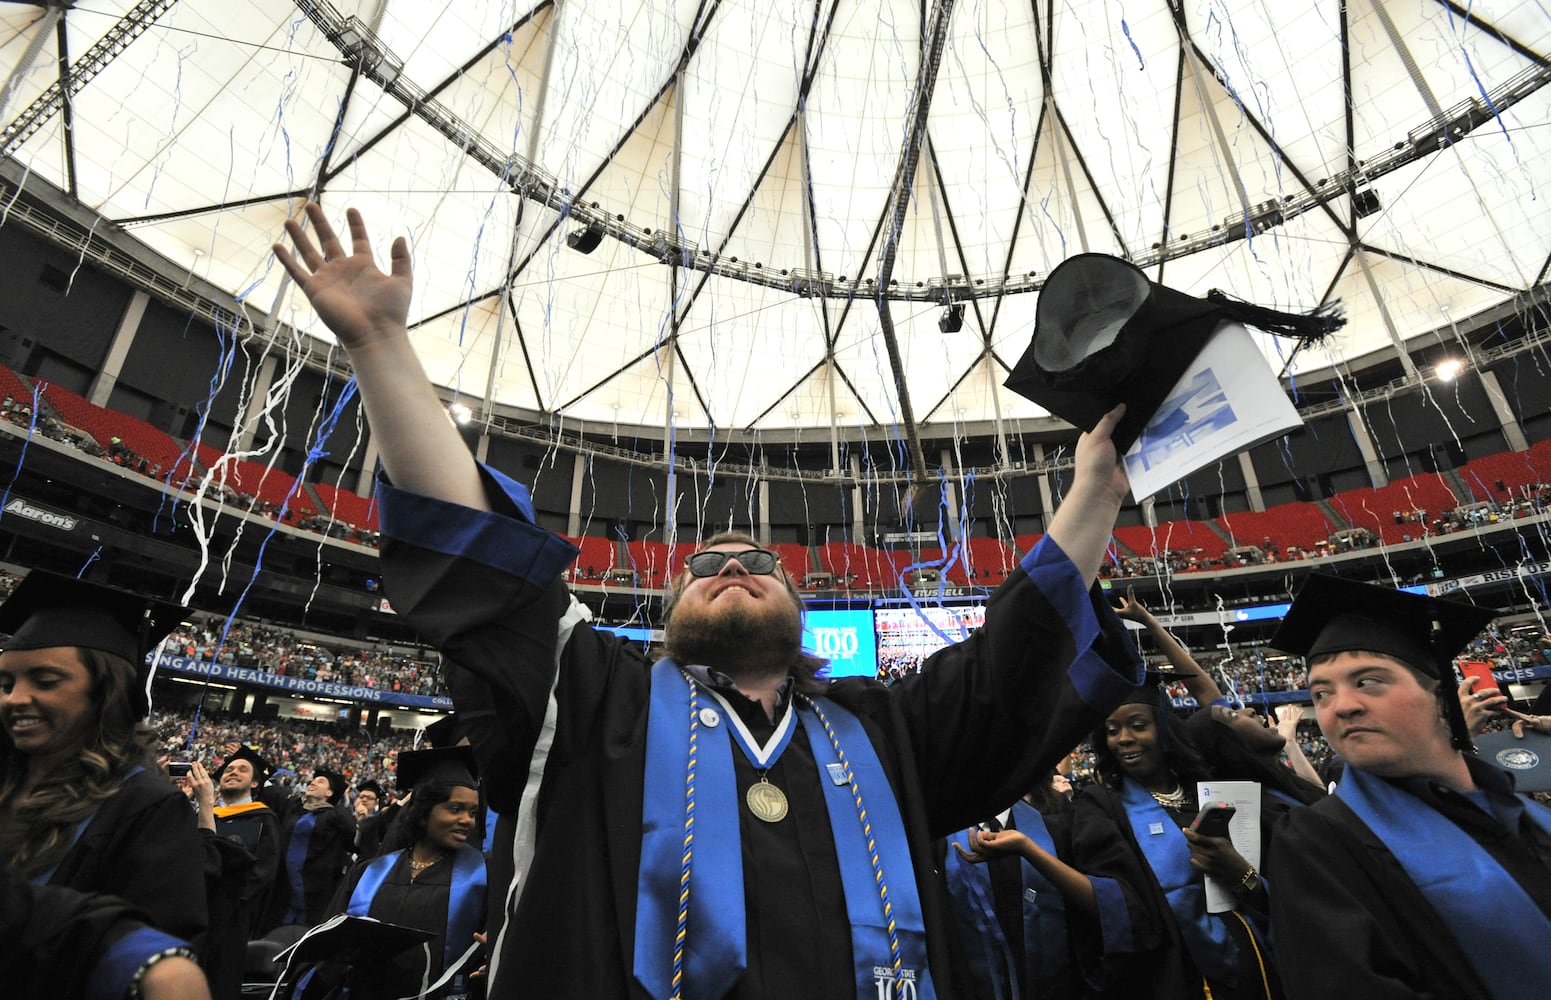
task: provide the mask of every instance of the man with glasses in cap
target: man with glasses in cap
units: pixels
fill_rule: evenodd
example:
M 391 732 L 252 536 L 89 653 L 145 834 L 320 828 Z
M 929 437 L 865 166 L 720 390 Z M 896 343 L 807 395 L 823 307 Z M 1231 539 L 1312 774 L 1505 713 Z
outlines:
M 1267 869 L 1275 935 L 1289 997 L 1295 1000 L 1350 996 L 1373 1000 L 1427 998 L 1461 1000 L 1531 1000 L 1545 996 L 1551 980 L 1551 811 L 1517 794 L 1507 773 L 1474 756 L 1455 686 L 1451 659 L 1494 617 L 1490 609 L 1322 576 L 1312 576 L 1297 597 L 1270 645 L 1306 657 L 1308 684 L 1322 731 L 1347 766 L 1334 794 L 1305 809 L 1291 811 L 1278 829 Z
M 515 876 L 490 894 L 508 918 L 491 946 L 491 997 L 947 997 L 946 901 L 931 842 L 1012 804 L 1135 687 L 1142 673 L 1133 645 L 1107 603 L 1090 591 L 1128 486 L 1110 435 L 1125 409 L 1111 410 L 1077 443 L 1073 481 L 1044 538 L 991 598 L 984 629 L 937 654 L 919 674 L 890 687 L 862 677 L 826 683 L 801 647 L 802 604 L 778 559 L 745 535 L 718 535 L 690 557 L 672 585 L 664 659 L 650 664 L 637 648 L 587 625 L 590 615 L 562 583 L 578 549 L 538 526 L 526 489 L 472 459 L 419 365 L 405 331 L 411 283 L 408 242 L 395 241 L 390 274 L 377 270 L 360 214 L 349 213 L 352 248 L 344 249 L 317 205 L 306 209 L 318 241 L 287 222 L 298 257 L 279 246 L 276 253 L 348 352 L 391 485 L 381 489 L 386 578 L 395 608 L 443 651 L 455 705 L 498 717 L 504 732 L 473 740 L 493 803 L 515 818 L 511 844 Z M 470 703 L 461 675 L 478 676 L 489 697 Z

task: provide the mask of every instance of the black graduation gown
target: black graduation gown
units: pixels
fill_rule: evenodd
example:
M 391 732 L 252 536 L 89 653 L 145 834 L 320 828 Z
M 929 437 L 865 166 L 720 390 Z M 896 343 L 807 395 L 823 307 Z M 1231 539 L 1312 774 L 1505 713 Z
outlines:
M 248 937 L 247 917 L 242 910 L 242 888 L 255 866 L 254 857 L 240 843 L 223 838 L 210 831 L 200 829 L 205 850 L 205 873 L 209 922 L 207 933 L 199 943 L 200 965 L 204 969 L 214 1000 L 235 1000 L 241 993 L 241 976 Z
M 1128 1000 L 1179 1000 L 1203 997 L 1203 976 L 1192 960 L 1162 888 L 1134 836 L 1121 797 L 1106 785 L 1091 785 L 1077 797 L 1072 815 L 1070 864 L 1090 877 L 1114 879 L 1124 896 L 1133 946 L 1125 952 L 1105 951 L 1101 922 L 1074 906 L 1067 910 L 1074 948 L 1088 993 L 1095 998 L 1124 998 Z M 1210 983 L 1212 1000 L 1265 997 L 1268 987 L 1273 997 L 1281 997 L 1281 985 L 1261 942 L 1251 940 L 1250 934 L 1236 918 L 1224 921 L 1238 947 L 1237 986 L 1215 980 Z M 1181 828 L 1194 817 L 1168 812 Z
M 281 826 L 279 817 L 268 807 L 250 809 L 227 816 L 216 815 L 216 836 L 241 846 L 254 862 L 244 875 L 239 896 L 247 922 L 242 929 L 245 935 L 255 937 L 261 932 L 279 864 L 281 845 Z
M 1360 996 L 1365 1000 L 1491 1000 L 1482 981 L 1460 951 L 1461 946 L 1493 953 L 1490 931 L 1473 941 L 1457 941 L 1397 859 L 1345 802 L 1334 794 L 1312 806 L 1291 812 L 1278 827 L 1266 869 L 1272 885 L 1272 915 L 1289 1000 L 1315 1000 L 1338 995 Z M 1539 856 L 1539 872 L 1519 881 L 1551 916 L 1551 839 L 1527 822 L 1514 853 L 1521 871 Z M 1481 836 L 1481 827 L 1461 826 L 1486 850 L 1503 861 L 1503 843 L 1497 837 Z M 1490 766 L 1466 758 L 1473 770 Z
M 208 927 L 203 850 L 195 815 L 185 795 L 158 774 L 142 769 L 125 780 L 114 795 L 103 802 L 88 826 L 47 882 L 81 891 L 117 895 L 145 913 L 151 926 L 189 941 L 197 939 Z
M 385 841 L 399 807 L 395 803 L 386 807 L 357 821 L 354 852 L 354 857 L 357 862 L 372 860 L 382 854 Z
M 530 851 L 515 864 L 521 897 L 493 948 L 491 996 L 645 997 L 633 974 L 650 665 L 635 647 L 580 623 L 559 573 L 575 554 L 569 544 L 525 522 L 518 508 L 493 488 L 492 503 L 505 504 L 504 514 L 482 515 L 384 486 L 385 576 L 394 606 L 459 669 L 468 669 L 489 685 L 492 700 L 469 708 L 495 711 L 522 766 L 486 776 L 492 803 L 518 802 L 516 848 Z M 953 995 L 946 943 L 946 900 L 931 843 L 1007 806 L 1041 777 L 1131 690 L 1139 674 L 1133 645 L 1105 602 L 1090 596 L 1062 557 L 1066 573 L 1058 590 L 1046 593 L 1020 568 L 992 595 L 986 628 L 938 654 L 920 674 L 891 686 L 853 677 L 830 684 L 825 694 L 854 713 L 873 744 L 900 809 L 924 912 L 930 965 L 940 998 Z M 730 994 L 733 998 L 855 996 L 849 929 L 826 933 L 838 902 L 821 891 L 839 880 L 827 811 L 803 821 L 802 800 L 823 795 L 805 736 L 798 734 L 769 776 L 793 799 L 786 837 L 802 846 L 773 860 L 751 846 L 750 821 L 742 816 L 750 969 Z M 1100 621 L 1098 636 L 1080 649 L 1057 603 Z M 740 788 L 748 780 L 747 761 L 733 753 Z M 469 523 L 459 542 L 448 540 L 461 520 Z M 762 940 L 777 942 L 773 954 L 756 953 Z M 492 898 L 505 898 L 505 887 L 492 884 Z M 411 538 L 424 524 L 432 538 Z M 843 981 L 822 970 L 845 969 Z
M 1016 979 L 1001 986 L 1004 995 L 1021 997 L 1025 1000 L 1073 1000 L 1080 996 L 1069 941 L 1064 964 L 1056 972 L 1040 977 L 1039 956 L 1028 954 L 1025 944 L 1025 894 L 1024 865 L 1029 864 L 1019 854 L 990 857 L 984 864 L 990 885 L 994 915 L 1010 953 Z M 965 940 L 966 926 L 961 919 L 955 926 L 954 955 L 954 977 L 962 993 L 968 994 L 975 975 L 967 957 L 979 943 Z M 1070 864 L 1071 810 L 1041 816 L 1060 859 Z M 967 831 L 944 842 L 944 861 L 956 841 L 967 846 Z M 1061 964 L 1059 957 L 1046 957 L 1047 967 Z M 1017 829 L 1018 823 L 1010 815 L 1007 827 Z M 986 824 L 989 829 L 1001 829 L 1001 824 L 993 821 Z M 981 991 L 987 998 L 993 994 L 982 987 Z
M 141 925 L 142 916 L 121 899 L 107 895 L 83 893 L 58 885 L 36 885 L 10 865 L 0 865 L 0 987 L 8 1000 L 56 1000 L 86 996 L 91 978 L 106 950 Z
M 270 927 L 291 922 L 314 927 L 329 915 L 329 905 L 350 860 L 355 841 L 355 819 L 339 805 L 332 805 L 309 813 L 297 807 L 284 821 L 269 913 Z M 293 894 L 290 850 L 297 824 L 309 814 L 316 817 L 299 870 L 304 899 L 296 908 L 301 911 L 301 920 L 292 915 Z

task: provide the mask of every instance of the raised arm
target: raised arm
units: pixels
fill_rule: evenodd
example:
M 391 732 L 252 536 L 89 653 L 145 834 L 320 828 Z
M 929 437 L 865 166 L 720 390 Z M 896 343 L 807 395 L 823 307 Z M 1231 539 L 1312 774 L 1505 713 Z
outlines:
M 1207 706 L 1223 697 L 1222 691 L 1179 641 L 1161 624 L 1151 612 L 1136 599 L 1133 591 L 1129 588 L 1116 612 L 1119 617 L 1136 622 L 1143 626 L 1173 668 L 1173 677 L 1184 683 L 1199 705 Z
M 1285 752 L 1295 774 L 1316 786 L 1324 787 L 1325 783 L 1304 753 L 1297 735 L 1298 724 L 1306 716 L 1302 706 L 1295 704 L 1287 704 L 1274 711 L 1276 728 L 1286 741 Z
M 310 202 L 305 209 L 314 234 L 309 234 L 297 220 L 287 220 L 285 228 L 296 248 L 295 256 L 278 242 L 273 251 L 348 354 L 367 416 L 386 470 L 397 485 L 411 492 L 481 510 L 488 507 L 475 462 L 433 388 L 410 343 L 406 325 L 412 289 L 412 272 L 408 243 L 403 236 L 393 241 L 389 273 L 384 274 L 375 264 L 365 224 L 355 208 L 346 212 L 352 246 L 347 253 L 319 205 Z
M 1048 526 L 1047 533 L 1072 562 L 1085 582 L 1091 584 L 1097 577 L 1122 503 L 1129 489 L 1125 468 L 1110 436 L 1124 413 L 1126 408 L 1122 404 L 1105 415 L 1092 430 L 1081 435 L 1076 445 L 1074 481 Z

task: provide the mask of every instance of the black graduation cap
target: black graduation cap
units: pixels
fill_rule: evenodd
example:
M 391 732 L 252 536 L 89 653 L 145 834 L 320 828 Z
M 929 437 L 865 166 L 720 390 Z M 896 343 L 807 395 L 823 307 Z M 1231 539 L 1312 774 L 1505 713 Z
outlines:
M 0 633 L 11 635 L 4 650 L 28 650 L 55 647 L 73 647 L 103 651 L 131 662 L 141 682 L 132 695 L 136 719 L 149 714 L 148 686 L 150 669 L 145 657 L 178 625 L 186 609 L 170 602 L 152 599 L 131 592 L 35 569 L 22 581 L 0 607 Z
M 400 791 L 411 790 L 421 785 L 436 782 L 477 788 L 477 766 L 472 749 L 466 745 L 452 747 L 400 752 L 397 759 L 397 785 Z
M 1310 659 L 1324 654 L 1361 650 L 1387 654 L 1440 681 L 1440 699 L 1450 720 L 1456 746 L 1463 748 L 1472 745 L 1454 691 L 1452 660 L 1498 613 L 1491 608 L 1426 596 L 1321 574 L 1310 575 L 1268 645 Z
M 322 777 L 329 782 L 331 790 L 328 799 L 331 804 L 338 804 L 349 786 L 348 778 L 338 772 L 320 766 L 313 769 L 313 778 Z
M 253 749 L 242 745 L 238 750 L 226 757 L 221 767 L 214 776 L 214 780 L 219 781 L 221 775 L 229 764 L 234 761 L 240 759 L 248 761 L 252 767 L 257 781 L 257 787 L 262 788 L 272 776 L 274 771 L 273 765 Z
M 445 716 L 428 726 L 423 731 L 425 745 L 435 748 L 455 746 L 461 737 L 459 717 L 454 713 Z
M 1215 289 L 1204 300 L 1157 284 L 1130 262 L 1105 254 L 1087 253 L 1068 258 L 1052 271 L 1039 293 L 1034 336 L 1004 385 L 1084 430 L 1091 430 L 1103 415 L 1123 401 L 1128 408 L 1112 436 L 1118 451 L 1126 452 L 1222 323 L 1236 322 L 1303 342 L 1320 341 L 1346 323 L 1337 303 L 1328 303 L 1308 314 L 1285 313 L 1236 300 Z
M 306 964 L 322 961 L 353 963 L 368 960 L 379 963 L 434 938 L 434 933 L 417 928 L 385 922 L 369 917 L 339 914 L 310 929 L 292 945 L 278 954 L 273 961 L 285 963 L 281 976 L 281 982 L 275 992 L 289 996 L 296 977 Z
M 366 791 L 370 791 L 377 795 L 380 801 L 384 796 L 384 791 L 380 783 L 373 779 L 368 779 L 359 783 L 356 789 L 357 795 Z

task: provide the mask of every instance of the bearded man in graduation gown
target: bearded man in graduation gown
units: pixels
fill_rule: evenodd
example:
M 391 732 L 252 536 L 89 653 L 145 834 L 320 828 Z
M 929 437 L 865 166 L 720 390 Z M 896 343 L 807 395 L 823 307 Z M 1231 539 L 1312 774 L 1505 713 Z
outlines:
M 1089 593 L 1128 483 L 1109 435 L 1124 410 L 1118 407 L 1078 442 L 1074 481 L 1045 538 L 991 598 L 984 629 L 937 654 L 917 676 L 890 687 L 860 677 L 826 683 L 800 647 L 802 603 L 775 557 L 740 535 L 712 539 L 675 579 L 667 631 L 670 658 L 651 665 L 637 648 L 588 626 L 588 614 L 562 583 L 577 548 L 538 527 L 525 488 L 472 460 L 418 364 L 405 330 L 411 283 L 408 243 L 394 242 L 389 275 L 377 270 L 360 214 L 350 212 L 351 249 L 344 249 L 318 206 L 307 207 L 316 240 L 288 221 L 297 256 L 277 245 L 278 256 L 347 350 L 391 485 L 382 487 L 385 573 L 395 608 L 441 649 L 452 670 L 479 674 L 507 728 L 502 754 L 518 748 L 527 766 L 490 774 L 491 802 L 516 802 L 513 885 L 490 887 L 508 917 L 490 952 L 491 997 L 948 997 L 946 901 L 931 842 L 1011 805 L 1137 685 L 1142 673 L 1132 645 L 1107 603 Z
M 1451 660 L 1494 616 L 1490 609 L 1316 575 L 1305 584 L 1270 645 L 1307 657 L 1309 689 L 1322 731 L 1347 764 L 1334 795 L 1286 815 L 1273 836 L 1267 874 L 1280 965 L 1290 1000 L 1348 996 L 1376 1000 L 1537 1000 L 1551 987 L 1551 810 L 1515 793 L 1510 775 L 1474 755 L 1456 694 Z

